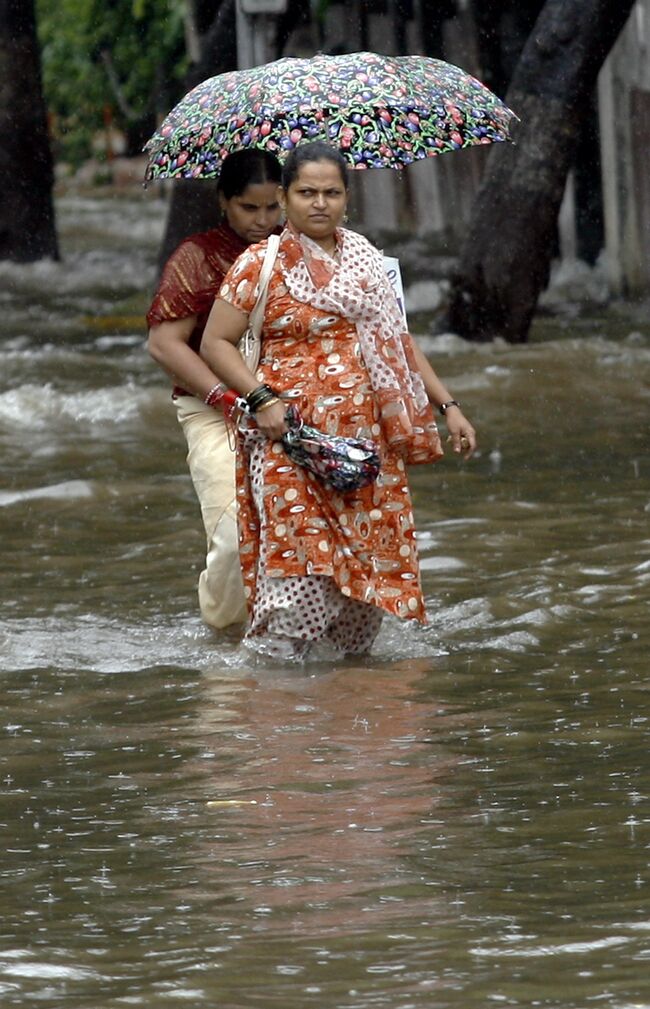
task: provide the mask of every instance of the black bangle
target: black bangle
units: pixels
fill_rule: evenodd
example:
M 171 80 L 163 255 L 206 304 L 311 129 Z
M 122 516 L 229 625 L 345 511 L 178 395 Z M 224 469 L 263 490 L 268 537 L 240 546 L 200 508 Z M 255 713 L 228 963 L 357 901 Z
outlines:
M 265 384 L 261 384 L 252 390 L 247 393 L 244 398 L 248 401 L 255 398 L 255 397 L 263 392 L 267 391 L 270 387 Z
M 253 414 L 272 399 L 278 397 L 278 393 L 269 386 L 264 384 L 257 387 L 245 396 L 249 411 Z
M 460 409 L 460 403 L 453 399 L 439 405 L 439 412 L 443 417 L 450 407 L 454 406 Z

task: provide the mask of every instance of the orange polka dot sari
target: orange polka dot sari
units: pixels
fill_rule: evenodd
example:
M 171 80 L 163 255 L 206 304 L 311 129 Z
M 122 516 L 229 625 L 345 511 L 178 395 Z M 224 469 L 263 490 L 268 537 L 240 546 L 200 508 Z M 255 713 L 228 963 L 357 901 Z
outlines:
M 376 483 L 345 495 L 337 494 L 288 458 L 281 443 L 268 441 L 251 429 L 239 431 L 237 466 L 240 557 L 253 634 L 264 631 L 268 615 L 261 611 L 259 578 L 282 579 L 320 575 L 332 579 L 344 597 L 371 605 L 400 618 L 425 620 L 411 499 L 406 474 L 406 462 L 434 461 L 443 454 L 433 416 L 394 295 L 384 271 L 381 254 L 357 233 L 337 229 L 338 259 L 330 257 L 306 237 L 285 227 L 270 282 L 262 335 L 262 356 L 256 377 L 298 406 L 305 422 L 331 434 L 374 439 L 381 452 L 381 471 Z M 226 276 L 219 297 L 248 315 L 255 304 L 266 243 L 259 243 L 242 254 Z

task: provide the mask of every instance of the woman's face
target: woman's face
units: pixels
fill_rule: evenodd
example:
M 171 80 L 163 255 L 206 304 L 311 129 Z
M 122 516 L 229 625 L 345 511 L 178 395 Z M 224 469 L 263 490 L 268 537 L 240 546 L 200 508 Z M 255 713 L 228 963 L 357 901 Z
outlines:
M 243 240 L 250 244 L 259 242 L 267 238 L 276 227 L 280 220 L 279 186 L 273 182 L 249 184 L 242 193 L 227 199 L 221 193 L 219 197 L 221 207 L 230 226 Z
M 338 166 L 329 159 L 302 163 L 296 176 L 285 193 L 286 213 L 288 221 L 298 230 L 319 244 L 330 246 L 335 229 L 342 223 L 347 203 L 347 192 Z

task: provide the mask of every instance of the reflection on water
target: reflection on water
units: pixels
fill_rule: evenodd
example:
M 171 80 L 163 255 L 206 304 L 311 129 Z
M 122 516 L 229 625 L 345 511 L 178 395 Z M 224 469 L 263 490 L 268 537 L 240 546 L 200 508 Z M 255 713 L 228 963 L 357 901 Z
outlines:
M 334 664 L 324 655 L 303 668 L 281 668 L 250 657 L 233 633 L 215 637 L 197 619 L 194 590 L 204 544 L 166 387 L 147 357 L 137 319 L 147 298 L 164 207 L 150 196 L 138 199 L 61 201 L 65 262 L 26 268 L 0 264 L 5 321 L 0 392 L 3 724 L 1 741 L 3 938 L 0 956 L 2 1006 L 198 1006 L 338 1009 L 515 1006 L 649 1006 L 648 797 L 647 585 L 650 577 L 647 406 L 650 341 L 638 328 L 608 334 L 608 316 L 559 339 L 518 347 L 472 347 L 446 335 L 424 344 L 481 431 L 481 456 L 466 466 L 451 460 L 413 473 L 429 624 L 423 631 L 386 621 L 371 660 Z

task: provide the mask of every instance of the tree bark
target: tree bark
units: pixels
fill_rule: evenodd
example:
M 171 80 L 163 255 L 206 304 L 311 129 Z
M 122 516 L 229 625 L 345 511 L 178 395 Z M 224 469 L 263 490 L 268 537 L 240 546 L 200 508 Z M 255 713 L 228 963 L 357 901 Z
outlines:
M 480 79 L 502 99 L 506 93 L 518 60 L 544 4 L 544 0 L 471 0 L 470 9 L 475 23 L 480 63 Z
M 511 342 L 525 342 L 540 293 L 548 282 L 555 227 L 569 169 L 575 156 L 574 148 L 595 87 L 598 72 L 627 19 L 635 0 L 547 0 L 519 61 L 505 101 L 521 117 L 513 145 L 496 145 L 489 155 L 486 171 L 473 208 L 472 221 L 461 253 L 458 270 L 453 282 L 449 322 L 453 329 L 470 340 L 487 341 L 500 334 Z
M 160 271 L 167 259 L 182 240 L 189 235 L 215 226 L 220 218 L 216 191 L 217 181 L 203 180 L 175 180 L 169 183 L 173 186 L 171 203 L 164 236 L 158 255 L 158 266 Z M 222 0 L 218 10 L 202 39 L 202 56 L 200 61 L 192 66 L 185 80 L 185 92 L 189 91 L 204 79 L 236 68 L 237 62 L 235 15 L 235 5 L 233 0 Z M 203 0 L 202 4 L 195 4 L 195 16 L 200 29 L 206 22 L 207 9 L 215 10 L 213 0 Z
M 443 32 L 444 22 L 454 17 L 456 13 L 456 5 L 455 0 L 420 0 L 418 7 L 418 27 L 425 54 L 438 59 L 444 59 L 444 36 Z
M 18 262 L 31 262 L 46 258 L 59 259 L 52 192 L 54 181 L 53 166 L 41 80 L 40 55 L 36 33 L 34 0 L 0 0 L 0 258 Z

